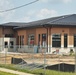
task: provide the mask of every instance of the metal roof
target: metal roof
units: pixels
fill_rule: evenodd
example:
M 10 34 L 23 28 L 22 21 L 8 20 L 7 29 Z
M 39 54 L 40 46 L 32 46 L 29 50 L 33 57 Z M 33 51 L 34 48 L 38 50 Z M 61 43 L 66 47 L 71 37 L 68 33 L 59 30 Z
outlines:
M 67 15 L 56 17 L 45 19 L 37 21 L 30 22 L 25 24 L 24 26 L 20 27 L 15 27 L 15 29 L 22 28 L 26 27 L 24 28 L 31 27 L 44 26 L 76 26 L 76 14 L 70 14 L 72 15 Z
M 18 27 L 13 28 L 16 29 L 23 28 L 34 27 L 40 27 L 44 25 L 46 25 L 50 22 L 52 22 L 63 17 L 67 16 L 69 15 L 65 15 L 65 16 L 54 17 L 46 19 L 35 21 L 27 23 L 25 25 Z
M 7 26 L 16 27 L 20 27 L 25 25 L 27 23 L 23 23 L 19 22 L 21 23 L 17 22 L 10 22 L 8 23 L 0 24 L 0 26 Z
M 66 15 L 55 17 L 50 18 L 36 21 L 26 23 L 16 22 L 12 22 L 1 24 L 0 25 L 1 26 L 11 26 L 15 28 L 13 29 L 19 29 L 24 28 L 35 27 L 48 26 L 70 26 L 68 25 L 72 26 L 76 26 L 76 14 L 72 14 L 70 15 Z
M 76 26 L 76 14 L 74 14 L 70 15 L 61 17 L 63 18 L 57 19 L 54 21 L 49 21 L 47 24 L 53 25 L 51 24 L 56 25 L 65 25 L 63 26 L 67 25 L 70 26 L 68 25 L 72 26 Z
M 22 28 L 26 27 L 25 28 L 31 27 L 35 27 L 44 25 L 48 22 L 52 20 L 54 20 L 59 17 L 52 17 L 54 18 L 50 18 L 42 20 L 35 21 L 31 22 L 25 23 L 26 24 L 18 27 L 15 27 L 15 29 Z

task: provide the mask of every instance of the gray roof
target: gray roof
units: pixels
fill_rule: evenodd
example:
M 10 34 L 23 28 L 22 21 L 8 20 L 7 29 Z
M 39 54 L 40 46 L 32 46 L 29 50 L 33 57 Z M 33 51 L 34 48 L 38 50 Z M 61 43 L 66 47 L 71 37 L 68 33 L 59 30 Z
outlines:
M 27 28 L 32 27 L 36 27 L 49 26 L 70 26 L 68 25 L 72 26 L 76 26 L 76 14 L 72 14 L 70 15 L 66 15 L 55 17 L 50 18 L 36 21 L 25 23 L 23 23 L 19 22 L 21 23 L 17 22 L 11 22 L 3 24 L 0 24 L 2 26 L 13 26 L 14 28 L 14 29 Z
M 76 14 L 71 14 L 73 15 L 64 16 L 60 18 L 55 20 L 56 21 L 51 21 L 47 22 L 47 24 L 56 25 L 62 25 L 66 26 L 64 25 L 76 26 Z
M 50 18 L 37 21 L 30 22 L 25 24 L 24 26 L 20 27 L 15 27 L 16 29 L 20 28 L 24 28 L 25 26 L 25 28 L 30 27 L 36 27 L 40 26 L 38 27 L 43 26 L 70 26 L 68 25 L 72 26 L 76 26 L 76 14 L 72 14 L 70 15 L 65 15 L 57 17 Z
M 0 24 L 0 26 L 7 26 L 16 27 L 20 27 L 25 25 L 27 23 L 23 23 L 19 22 L 21 23 L 17 22 L 10 22 L 8 23 Z
M 59 17 L 52 17 L 54 18 L 50 18 L 41 20 L 31 22 L 25 23 L 25 24 L 18 27 L 14 27 L 16 28 L 14 29 L 23 28 L 26 27 L 24 28 L 33 27 L 38 27 L 39 25 L 39 27 L 44 25 L 48 22 L 56 19 Z M 23 24 L 23 23 L 22 22 L 22 24 Z

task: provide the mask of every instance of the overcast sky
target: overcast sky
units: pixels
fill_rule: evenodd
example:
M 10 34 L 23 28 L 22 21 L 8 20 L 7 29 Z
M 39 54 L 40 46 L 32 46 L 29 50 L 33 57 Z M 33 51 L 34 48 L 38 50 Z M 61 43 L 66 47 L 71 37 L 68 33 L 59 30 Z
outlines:
M 19 9 L 8 12 L 0 13 L 0 25 L 1 23 L 14 22 L 27 22 L 39 20 L 47 18 L 51 18 L 51 17 L 63 15 L 72 14 L 76 14 L 76 0 L 39 0 L 39 1 L 35 3 L 24 7 Z M 25 4 L 26 4 L 32 1 L 36 1 L 34 0 L 0 0 L 0 11 L 9 9 L 15 7 Z

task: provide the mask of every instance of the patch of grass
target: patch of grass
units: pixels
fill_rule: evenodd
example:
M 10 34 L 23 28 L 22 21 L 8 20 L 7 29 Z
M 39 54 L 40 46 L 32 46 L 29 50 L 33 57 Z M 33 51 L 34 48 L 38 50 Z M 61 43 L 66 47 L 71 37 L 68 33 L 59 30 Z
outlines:
M 16 65 L 0 65 L 0 67 L 2 67 L 14 70 L 18 70 L 18 71 L 30 73 L 38 75 L 44 75 L 45 72 L 45 75 L 76 75 L 75 73 L 69 72 L 63 72 L 51 70 L 46 70 L 46 71 L 42 69 L 34 70 L 31 71 L 27 69 L 22 69 L 17 67 L 13 67 Z M 0 75 L 1 75 L 1 74 L 0 73 Z
M 0 71 L 0 75 L 16 75 L 18 74 L 14 74 L 5 72 Z
M 44 75 L 74 75 L 74 73 L 69 72 L 71 73 L 67 72 L 63 72 L 51 70 L 47 70 L 45 71 L 41 69 L 39 70 L 35 70 L 31 72 L 34 73 L 38 75 L 40 75 L 40 74 L 42 75 L 46 74 Z M 42 73 L 43 74 L 41 74 L 41 73 Z M 75 75 L 76 75 L 76 74 L 75 73 Z

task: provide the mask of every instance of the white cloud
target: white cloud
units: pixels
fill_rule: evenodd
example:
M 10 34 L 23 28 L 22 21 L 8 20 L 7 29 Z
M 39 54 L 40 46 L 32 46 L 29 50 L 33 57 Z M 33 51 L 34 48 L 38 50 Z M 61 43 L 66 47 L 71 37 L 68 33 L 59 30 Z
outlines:
M 56 10 L 52 10 L 44 8 L 45 9 L 42 9 L 39 11 L 40 10 L 36 11 L 30 10 L 30 11 L 26 13 L 24 17 L 18 20 L 18 23 L 20 21 L 24 22 L 28 22 L 38 20 L 48 18 L 55 16 L 59 15 L 58 14 Z
M 38 12 L 37 17 L 43 19 L 41 18 L 46 18 L 50 17 L 55 16 L 57 15 L 57 11 L 55 10 L 51 10 L 44 8 L 46 9 L 42 9 Z
M 13 5 L 11 1 L 12 0 L 0 0 L 0 11 L 3 11 L 9 9 L 13 7 Z M 11 12 L 6 12 L 0 13 L 0 20 L 1 18 L 3 22 L 7 22 L 10 21 L 13 16 L 15 11 L 9 11 Z
M 73 1 L 71 0 L 41 0 L 41 2 L 47 3 L 51 2 L 49 3 L 69 3 Z

